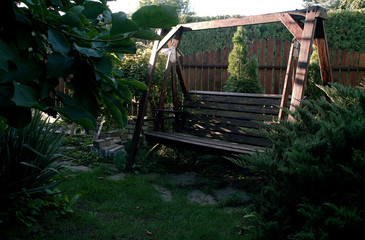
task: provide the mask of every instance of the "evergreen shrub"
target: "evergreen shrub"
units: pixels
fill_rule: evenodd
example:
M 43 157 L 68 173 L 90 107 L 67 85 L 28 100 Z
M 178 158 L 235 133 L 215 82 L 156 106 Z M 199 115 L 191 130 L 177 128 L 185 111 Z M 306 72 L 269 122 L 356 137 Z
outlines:
M 255 199 L 258 214 L 262 219 L 262 234 L 261 239 L 356 239 L 363 234 L 363 226 L 365 226 L 365 175 L 365 93 L 364 89 L 347 87 L 335 84 L 331 87 L 321 87 L 331 101 L 320 98 L 303 101 L 303 107 L 297 107 L 295 111 L 291 113 L 296 122 L 281 121 L 279 124 L 264 126 L 261 132 L 270 139 L 274 147 L 263 154 L 245 155 L 229 159 L 238 165 L 262 172 L 267 181 L 262 190 Z
M 227 92 L 255 93 L 263 93 L 262 88 L 259 81 L 258 74 L 258 64 L 255 58 L 248 59 L 247 38 L 244 31 L 242 27 L 237 27 L 237 31 L 233 38 L 233 49 L 230 54 L 228 60 L 229 62 L 228 71 L 230 75 L 223 89 Z

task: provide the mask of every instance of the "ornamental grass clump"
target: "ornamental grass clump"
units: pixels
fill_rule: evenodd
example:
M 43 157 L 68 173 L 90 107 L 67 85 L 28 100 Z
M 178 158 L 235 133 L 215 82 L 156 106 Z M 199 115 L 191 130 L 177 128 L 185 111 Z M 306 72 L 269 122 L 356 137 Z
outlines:
M 62 168 L 62 164 L 57 162 L 60 158 L 60 147 L 64 138 L 64 134 L 56 133 L 57 127 L 56 123 L 51 124 L 42 119 L 41 113 L 37 111 L 32 118 L 31 122 L 25 127 L 21 129 L 10 127 L 4 130 L 0 130 L 0 183 L 1 187 L 0 194 L 1 209 L 0 218 L 0 223 L 4 223 L 10 221 L 15 217 L 27 225 L 31 225 L 35 220 L 33 215 L 38 215 L 41 207 L 46 203 L 43 201 L 47 196 L 49 192 L 53 192 L 53 188 L 60 183 L 60 177 L 59 173 Z
M 257 154 L 250 156 L 242 156 L 231 159 L 234 163 L 263 173 L 268 183 L 263 186 L 261 192 L 256 198 L 257 213 L 263 219 L 261 239 L 356 239 L 363 234 L 363 226 L 365 226 L 365 175 L 365 90 L 358 88 L 345 87 L 336 84 L 331 87 L 320 87 L 331 101 L 322 98 L 302 101 L 303 107 L 296 107 L 295 111 L 290 113 L 294 118 L 296 122 L 281 121 L 280 124 L 264 126 L 261 132 L 270 139 L 274 147 L 263 154 Z

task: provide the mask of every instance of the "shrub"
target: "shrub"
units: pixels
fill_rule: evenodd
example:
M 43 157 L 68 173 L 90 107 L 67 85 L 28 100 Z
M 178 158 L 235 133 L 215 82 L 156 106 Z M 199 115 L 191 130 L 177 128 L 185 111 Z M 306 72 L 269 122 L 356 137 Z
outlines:
M 1 210 L 1 221 L 4 222 L 11 220 L 11 216 L 15 216 L 20 220 L 29 225 L 33 221 L 32 214 L 37 213 L 40 207 L 43 206 L 42 200 L 47 196 L 47 191 L 49 191 L 59 183 L 60 179 L 57 178 L 62 165 L 56 162 L 60 157 L 59 152 L 59 148 L 64 137 L 64 134 L 56 134 L 56 129 L 55 124 L 50 124 L 41 119 L 41 113 L 36 111 L 29 125 L 22 129 L 18 129 L 9 127 L 5 130 L 0 130 L 0 180 L 1 190 L 0 194 Z
M 229 62 L 228 71 L 230 75 L 223 89 L 228 92 L 258 93 L 262 93 L 262 88 L 259 82 L 258 75 L 258 65 L 256 59 L 252 58 L 251 60 L 248 60 L 248 52 L 246 42 L 247 44 L 247 38 L 244 31 L 241 27 L 237 27 L 237 31 L 233 38 L 233 49 L 229 56 Z
M 243 156 L 231 160 L 237 164 L 263 173 L 268 182 L 262 189 L 261 193 L 256 199 L 257 211 L 266 224 L 261 225 L 264 239 L 355 239 L 362 234 L 365 223 L 365 191 L 365 179 L 364 175 L 365 169 L 365 99 L 365 91 L 359 88 L 344 87 L 336 84 L 331 87 L 321 87 L 330 99 L 331 103 L 322 98 L 303 101 L 304 106 L 291 113 L 296 121 L 292 122 L 283 121 L 276 125 L 265 126 L 261 132 L 273 142 L 274 148 L 261 155 Z

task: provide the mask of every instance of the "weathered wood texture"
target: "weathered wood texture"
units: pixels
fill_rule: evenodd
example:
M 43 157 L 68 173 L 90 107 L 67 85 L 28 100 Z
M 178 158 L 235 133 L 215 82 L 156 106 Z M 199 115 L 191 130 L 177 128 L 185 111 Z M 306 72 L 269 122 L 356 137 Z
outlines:
M 223 49 L 219 48 L 214 51 L 205 52 L 194 55 L 185 55 L 179 59 L 182 66 L 182 70 L 186 80 L 188 90 L 204 90 L 223 91 L 223 87 L 229 76 L 227 69 L 228 67 L 228 58 L 231 48 L 225 46 Z M 260 81 L 266 93 L 281 94 L 285 77 L 290 47 L 290 42 L 286 40 L 274 39 L 268 39 L 247 43 L 250 57 L 254 56 L 259 61 L 259 75 Z M 333 49 L 329 48 L 329 57 L 331 65 L 333 82 L 339 82 L 345 85 L 359 85 L 365 75 L 365 53 L 361 54 L 338 49 Z M 202 81 L 204 69 L 207 69 L 209 81 L 207 82 L 208 86 L 203 86 Z M 202 64 L 202 56 L 206 56 L 209 60 L 209 64 Z M 268 46 L 274 42 L 273 50 L 272 55 L 269 59 L 267 57 L 272 50 Z M 271 89 L 267 81 L 271 82 Z
M 271 143 L 266 139 L 256 133 L 251 132 L 252 129 L 257 129 L 261 126 L 258 122 L 274 123 L 277 119 L 281 99 L 281 95 L 273 94 L 250 94 L 202 91 L 189 91 L 184 102 L 182 117 L 176 125 L 175 133 L 146 133 L 147 139 L 154 141 L 177 141 L 186 144 L 193 145 L 197 144 L 201 147 L 209 147 L 213 148 L 228 147 L 225 151 L 228 151 L 231 143 L 232 145 L 232 151 L 241 151 L 241 153 L 251 153 L 257 150 L 262 151 L 264 147 L 270 147 Z

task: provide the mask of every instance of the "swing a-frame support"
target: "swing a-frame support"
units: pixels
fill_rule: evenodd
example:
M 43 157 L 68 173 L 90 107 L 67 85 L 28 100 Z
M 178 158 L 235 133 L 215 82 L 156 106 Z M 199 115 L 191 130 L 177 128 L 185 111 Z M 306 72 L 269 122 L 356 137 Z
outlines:
M 158 34 L 163 38 L 154 42 L 147 75 L 145 82 L 148 88 L 144 93 L 139 104 L 139 109 L 132 141 L 132 145 L 127 164 L 127 170 L 131 170 L 137 151 L 147 104 L 156 61 L 159 52 L 167 43 L 170 48 L 159 106 L 162 109 L 164 103 L 169 80 L 171 75 L 174 111 L 178 110 L 177 89 L 177 81 L 185 98 L 188 93 L 187 85 L 182 73 L 182 69 L 178 60 L 178 47 L 182 36 L 184 32 L 239 26 L 244 26 L 271 23 L 280 22 L 291 32 L 294 38 L 289 56 L 288 65 L 281 100 L 281 106 L 287 106 L 290 86 L 292 83 L 290 110 L 294 110 L 295 107 L 300 105 L 300 102 L 304 95 L 305 82 L 307 75 L 309 62 L 312 50 L 312 44 L 315 44 L 318 49 L 319 61 L 321 73 L 322 81 L 324 85 L 332 82 L 332 75 L 330 65 L 328 48 L 324 22 L 327 18 L 326 10 L 320 7 L 310 7 L 306 9 L 244 17 L 192 23 L 178 25 L 171 29 L 158 30 Z M 157 115 L 154 130 L 159 130 L 162 110 Z M 280 110 L 279 115 L 279 119 L 284 119 L 284 113 Z M 298 47 L 297 41 L 300 45 L 299 56 L 296 54 Z M 288 115 L 288 121 L 295 121 L 292 117 Z M 226 95 L 222 92 L 220 97 Z

